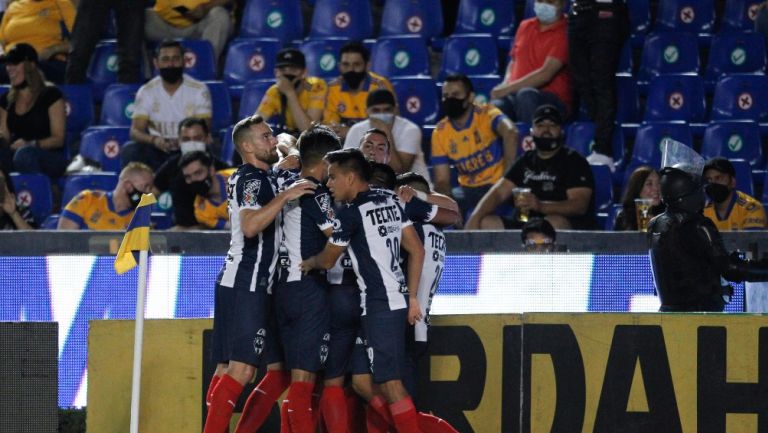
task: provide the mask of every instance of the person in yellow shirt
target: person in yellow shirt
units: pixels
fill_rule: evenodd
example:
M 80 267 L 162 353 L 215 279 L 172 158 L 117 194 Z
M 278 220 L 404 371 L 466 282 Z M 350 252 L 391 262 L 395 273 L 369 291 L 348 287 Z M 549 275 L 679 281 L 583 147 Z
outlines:
M 92 230 L 110 230 L 121 231 L 127 227 L 139 202 L 143 193 L 152 192 L 154 175 L 150 167 L 138 162 L 129 163 L 121 172 L 118 183 L 113 191 L 87 190 L 82 191 L 70 201 L 62 212 L 58 224 L 58 229 L 69 230 L 87 229 Z
M 294 48 L 287 48 L 278 52 L 276 59 L 276 67 L 274 71 L 277 82 L 268 89 L 255 113 L 271 122 L 275 119 L 277 124 L 282 126 L 285 131 L 297 137 L 303 131 L 309 128 L 312 122 L 317 122 L 321 121 L 326 98 L 327 86 L 323 79 L 316 77 L 306 76 L 306 60 L 302 52 Z
M 721 231 L 756 230 L 762 230 L 766 228 L 766 214 L 762 204 L 754 198 L 736 189 L 736 174 L 735 169 L 730 160 L 720 157 L 708 160 L 702 173 L 705 181 L 705 191 L 710 199 L 703 212 L 715 225 Z
M 195 194 L 194 205 L 194 214 L 197 221 L 203 228 L 216 229 L 230 229 L 227 196 L 227 181 L 230 175 L 235 172 L 236 168 L 225 169 L 217 172 L 214 166 L 212 157 L 205 151 L 195 151 L 184 154 L 179 161 L 179 166 L 181 170 L 186 184 L 190 186 L 190 191 Z
M 145 20 L 145 37 L 149 40 L 156 41 L 179 38 L 208 40 L 213 47 L 215 58 L 219 59 L 232 29 L 232 23 L 229 10 L 226 8 L 232 0 L 157 0 L 153 9 L 146 9 Z
M 360 42 L 350 42 L 341 48 L 340 55 L 339 70 L 341 75 L 330 82 L 328 88 L 327 100 L 323 114 L 323 123 L 328 125 L 343 139 L 345 138 L 350 126 L 368 118 L 366 102 L 369 92 L 381 88 L 385 88 L 395 94 L 391 83 L 384 77 L 369 71 L 370 63 L 369 64 L 370 52 Z

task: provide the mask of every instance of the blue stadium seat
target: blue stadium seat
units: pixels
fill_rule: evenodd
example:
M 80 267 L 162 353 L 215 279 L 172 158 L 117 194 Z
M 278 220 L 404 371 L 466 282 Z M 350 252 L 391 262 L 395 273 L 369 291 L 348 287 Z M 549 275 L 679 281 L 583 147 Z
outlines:
M 667 73 L 698 73 L 699 69 L 698 43 L 695 34 L 682 32 L 655 32 L 646 37 L 643 49 L 638 77 L 639 81 L 648 81 L 656 75 Z
M 633 74 L 633 69 L 632 46 L 631 41 L 627 41 L 622 48 L 619 59 L 619 61 L 616 72 L 618 74 Z
M 441 2 L 435 1 L 403 0 L 387 0 L 384 4 L 381 21 L 381 29 L 380 36 L 403 35 L 417 35 L 423 38 L 428 39 L 440 36 L 443 30 L 443 18 Z
M 497 74 L 498 70 L 498 55 L 495 41 L 491 35 L 487 34 L 475 34 L 457 35 L 455 34 L 447 38 L 444 48 L 441 68 L 440 73 L 438 78 L 441 79 L 451 73 L 463 73 L 467 75 L 488 75 Z
M 613 197 L 612 174 L 609 167 L 605 165 L 590 165 L 593 175 L 595 187 L 594 196 L 595 211 L 601 213 L 608 212 L 613 203 Z
M 400 115 L 414 122 L 419 125 L 434 124 L 438 121 L 439 101 L 436 84 L 434 80 L 430 77 L 420 77 L 397 77 L 392 79 L 392 85 L 397 96 Z
M 322 78 L 327 81 L 339 75 L 338 66 L 340 55 L 340 50 L 349 40 L 345 38 L 325 38 L 321 39 L 308 39 L 301 43 L 299 49 L 305 54 L 308 75 Z
M 711 119 L 750 119 L 760 122 L 768 121 L 768 100 L 765 96 L 768 88 L 768 79 L 765 75 L 733 74 L 721 78 L 716 84 L 712 106 Z
M 136 84 L 112 84 L 106 89 L 102 106 L 100 120 L 100 125 L 115 126 L 130 126 L 135 97 L 140 85 Z
M 94 112 L 92 91 L 90 85 L 84 84 L 80 85 L 57 85 L 64 95 L 66 118 L 66 130 L 67 142 L 70 143 L 79 136 L 82 131 L 93 123 L 95 117 Z
M 102 101 L 104 92 L 109 85 L 117 81 L 118 60 L 116 52 L 116 40 L 112 39 L 110 40 L 103 40 L 97 44 L 93 53 L 91 59 L 87 72 L 87 77 L 93 84 L 93 96 L 95 101 Z
M 535 150 L 535 145 L 533 139 L 531 135 L 531 124 L 526 122 L 516 122 L 515 125 L 518 131 L 518 138 L 517 155 L 521 155 L 525 152 L 529 150 Z
M 710 47 L 707 65 L 705 72 L 705 78 L 712 86 L 722 75 L 734 73 L 757 73 L 763 71 L 766 65 L 766 49 L 763 35 L 752 32 L 731 33 L 720 33 L 714 36 Z
M 751 196 L 755 196 L 755 191 L 751 167 L 748 161 L 741 159 L 730 159 L 731 162 L 736 172 L 736 189 L 745 193 Z
M 362 40 L 372 36 L 373 24 L 370 2 L 354 0 L 317 0 L 313 12 L 309 37 L 315 38 L 320 37 L 343 37 L 355 40 Z
M 720 32 L 727 31 L 752 31 L 754 28 L 754 22 L 759 6 L 764 0 L 729 0 L 724 2 L 724 8 L 720 23 Z
M 713 32 L 715 14 L 714 5 L 714 0 L 662 0 L 658 1 L 656 24 L 659 29 L 675 31 L 698 33 L 709 33 Z
M 594 144 L 595 126 L 593 122 L 583 121 L 578 121 L 570 124 L 566 130 L 566 146 L 585 157 L 591 153 Z
M 41 224 L 51 212 L 53 207 L 52 192 L 50 179 L 46 175 L 33 173 L 28 174 L 14 173 L 10 173 L 10 178 L 14 188 L 17 202 L 18 205 L 24 205 L 28 207 L 32 213 L 36 223 Z
M 380 37 L 376 42 L 371 52 L 371 70 L 381 75 L 389 78 L 406 75 L 429 75 L 429 54 L 425 40 L 417 35 L 406 35 L 404 36 L 394 36 Z
M 217 66 L 212 45 L 209 41 L 202 39 L 180 39 L 179 41 L 185 49 L 184 58 L 184 72 L 189 75 L 199 80 L 212 80 L 216 79 L 217 71 Z
M 112 191 L 118 183 L 118 174 L 114 172 L 97 172 L 85 174 L 75 174 L 66 177 L 64 188 L 62 194 L 62 207 L 66 206 L 71 200 L 75 196 L 82 191 L 87 189 L 94 190 Z
M 693 141 L 693 137 L 689 125 L 683 122 L 645 122 L 639 127 L 635 137 L 632 159 L 629 165 L 633 170 L 638 165 L 644 164 L 653 167 L 660 167 L 661 160 L 662 146 L 665 139 L 670 138 L 688 145 L 692 147 Z M 632 173 L 628 168 L 627 173 Z
M 687 74 L 670 74 L 653 77 L 648 88 L 644 120 L 680 120 L 692 122 L 701 122 L 705 120 L 706 112 L 704 85 L 700 76 Z
M 56 230 L 58 227 L 58 222 L 60 218 L 60 214 L 49 214 L 40 226 L 41 229 L 46 230 Z
M 233 125 L 229 127 L 221 130 L 220 135 L 222 145 L 221 152 L 219 156 L 221 160 L 231 165 L 234 154 L 234 144 L 232 138 Z
M 212 115 L 211 130 L 217 130 L 229 126 L 232 122 L 232 108 L 230 95 L 226 84 L 220 81 L 204 81 L 209 90 L 212 102 Z
M 462 0 L 459 5 L 459 9 L 456 24 L 455 33 L 489 33 L 495 36 L 514 36 L 515 25 L 516 21 L 515 16 L 515 8 L 514 1 L 508 0 Z
M 99 163 L 103 171 L 119 172 L 121 169 L 119 153 L 122 147 L 129 139 L 129 127 L 90 127 L 83 133 L 80 146 L 80 154 L 84 157 Z
M 640 104 L 639 93 L 636 80 L 630 75 L 623 75 L 616 75 L 617 102 L 618 100 L 616 119 L 617 123 L 633 123 L 640 121 Z
M 304 31 L 300 0 L 251 0 L 245 2 L 239 35 L 242 38 L 277 38 L 284 44 L 303 37 Z
M 471 75 L 469 77 L 473 85 L 475 94 L 475 102 L 481 104 L 490 102 L 491 99 L 490 94 L 492 89 L 502 81 L 502 77 L 495 75 Z
M 631 35 L 643 35 L 649 32 L 651 23 L 650 0 L 632 0 L 627 2 L 628 8 L 631 31 Z
M 243 85 L 247 82 L 252 80 L 274 78 L 275 57 L 281 46 L 280 42 L 273 38 L 263 38 L 261 39 L 236 39 L 230 42 L 226 57 L 223 74 L 223 79 L 230 88 L 230 92 L 235 98 L 239 98 Z
M 608 213 L 608 217 L 607 218 L 604 226 L 604 230 L 611 231 L 615 229 L 615 222 L 616 218 L 621 210 L 623 209 L 623 205 L 620 203 L 614 203 L 611 207 Z
M 722 156 L 729 159 L 742 159 L 748 161 L 753 168 L 758 168 L 762 166 L 763 159 L 759 124 L 750 120 L 732 121 L 713 121 L 707 127 L 704 134 L 701 155 L 707 158 Z
M 267 90 L 274 84 L 275 80 L 257 80 L 248 82 L 244 87 L 240 102 L 238 116 L 240 120 L 255 113 Z

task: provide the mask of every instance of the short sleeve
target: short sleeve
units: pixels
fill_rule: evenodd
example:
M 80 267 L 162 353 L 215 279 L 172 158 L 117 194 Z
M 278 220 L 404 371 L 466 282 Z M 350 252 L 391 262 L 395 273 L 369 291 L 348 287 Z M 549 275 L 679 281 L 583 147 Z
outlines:
M 401 219 L 401 223 L 402 227 L 406 227 L 414 224 L 405 211 L 402 204 L 399 199 L 395 198 L 394 201 L 400 213 Z
M 566 189 L 581 187 L 586 187 L 594 190 L 594 182 L 592 170 L 587 161 L 582 157 L 574 152 L 572 153 L 571 164 L 569 164 L 570 170 L 567 171 L 568 175 L 566 185 Z
M 197 95 L 197 100 L 195 106 L 195 111 L 194 116 L 201 118 L 210 118 L 212 115 L 212 105 L 210 92 L 207 86 L 202 82 L 202 87 Z
M 344 148 L 359 148 L 360 141 L 362 138 L 366 130 L 370 128 L 370 123 L 366 120 L 357 123 L 350 128 L 345 139 L 344 144 Z
M 522 157 L 518 158 L 509 170 L 505 173 L 504 177 L 511 182 L 517 186 L 521 186 L 524 184 L 523 177 L 525 162 L 527 159 L 524 154 Z
M 310 197 L 303 198 L 301 202 L 302 211 L 306 212 L 315 223 L 320 230 L 325 230 L 334 226 L 335 214 L 333 210 L 333 201 L 329 192 L 326 191 L 317 192 Z
M 448 155 L 448 149 L 446 148 L 445 137 L 446 134 L 439 130 L 435 130 L 431 138 L 432 146 L 431 161 L 432 165 L 450 164 L 450 159 Z M 437 126 L 440 128 L 440 125 Z
M 437 214 L 438 208 L 437 206 L 429 203 L 414 196 L 410 201 L 405 204 L 404 208 L 405 214 L 411 221 L 422 222 L 429 222 L 433 220 Z
M 196 196 L 194 202 L 194 212 L 195 218 L 199 224 L 201 224 L 209 228 L 214 228 L 216 224 L 216 218 L 214 214 L 204 211 L 206 210 L 204 206 L 202 206 L 204 199 L 200 196 Z
M 310 90 L 308 106 L 306 108 L 307 110 L 311 109 L 322 110 L 324 109 L 325 105 L 327 90 L 327 86 L 324 80 L 317 78 L 312 84 L 311 90 Z
M 339 101 L 338 101 L 340 86 L 329 86 L 327 94 L 327 99 L 323 113 L 323 123 L 328 124 L 337 123 L 341 120 L 339 114 L 336 110 Z
M 569 58 L 568 54 L 568 50 L 567 35 L 565 27 L 558 31 L 559 34 L 562 38 L 562 40 L 555 43 L 550 44 L 546 57 L 551 57 L 556 59 L 564 64 L 564 65 L 568 63 Z
M 140 88 L 137 93 L 134 102 L 134 106 L 133 110 L 132 119 L 142 118 L 149 119 L 150 108 L 151 102 L 151 98 L 147 90 L 146 85 Z
M 487 108 L 487 114 L 490 124 L 491 129 L 498 134 L 498 127 L 499 123 L 509 118 L 495 106 L 488 105 Z
M 274 194 L 272 193 L 271 188 L 266 178 L 254 178 L 250 176 L 243 176 L 237 179 L 236 190 L 236 199 L 240 210 L 248 209 L 251 210 L 258 210 L 268 203 L 272 199 Z
M 402 118 L 395 118 L 396 126 L 398 122 L 402 122 L 403 126 L 402 130 L 394 138 L 397 151 L 414 155 L 418 154 L 421 147 L 422 134 L 418 126 L 407 120 Z
M 66 205 L 65 209 L 62 211 L 61 216 L 69 219 L 78 224 L 79 229 L 87 228 L 87 225 L 85 221 L 87 208 L 90 208 L 92 193 L 88 190 L 82 191 Z
M 360 218 L 356 207 L 345 207 L 336 214 L 336 218 L 333 224 L 333 232 L 329 240 L 331 244 L 343 247 L 348 246 L 354 233 L 357 229 L 360 223 Z
M 268 119 L 280 112 L 278 92 L 276 85 L 272 85 L 267 91 L 264 95 L 257 110 L 257 111 L 263 118 Z
M 43 106 L 47 108 L 63 98 L 63 94 L 57 87 L 53 86 L 47 86 L 43 92 L 40 96 L 40 102 Z

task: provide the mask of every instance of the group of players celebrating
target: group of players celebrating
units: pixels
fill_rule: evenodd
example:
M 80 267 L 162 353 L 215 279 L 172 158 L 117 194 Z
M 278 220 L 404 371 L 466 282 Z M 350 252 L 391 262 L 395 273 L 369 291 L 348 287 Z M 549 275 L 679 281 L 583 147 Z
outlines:
M 227 194 L 232 236 L 228 255 L 215 285 L 214 360 L 218 365 L 206 396 L 208 411 L 204 433 L 225 432 L 244 385 L 254 379 L 257 367 L 266 366 L 267 372 L 247 400 L 234 433 L 256 432 L 286 388 L 288 392 L 281 406 L 281 433 L 315 433 L 319 428 L 330 433 L 380 432 L 423 433 L 456 432 L 445 420 L 417 411 L 411 398 L 415 385 L 415 362 L 426 348 L 429 307 L 443 270 L 446 248 L 441 226 L 453 224 L 459 217 L 454 200 L 432 192 L 426 179 L 410 172 L 397 177 L 388 165 L 367 160 L 359 149 L 341 149 L 341 141 L 331 129 L 316 124 L 302 133 L 297 142 L 301 171 L 273 168 L 278 161 L 277 140 L 268 124 L 258 115 L 241 120 L 233 129 L 233 142 L 244 163 L 229 177 Z M 356 417 L 358 398 L 365 400 L 365 417 Z M 350 387 L 360 396 L 351 397 Z

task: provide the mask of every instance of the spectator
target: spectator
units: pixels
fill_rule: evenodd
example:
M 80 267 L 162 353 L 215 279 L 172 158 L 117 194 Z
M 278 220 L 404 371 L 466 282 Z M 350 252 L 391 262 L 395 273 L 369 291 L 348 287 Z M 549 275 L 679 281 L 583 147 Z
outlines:
M 121 172 L 118 183 L 113 191 L 87 190 L 82 191 L 68 203 L 62 212 L 58 224 L 58 229 L 69 230 L 87 229 L 92 230 L 124 230 L 130 221 L 143 193 L 149 193 L 153 188 L 153 173 L 150 167 L 138 162 L 128 164 Z
M 321 122 L 327 89 L 327 85 L 321 78 L 306 76 L 306 63 L 304 54 L 294 48 L 287 48 L 278 52 L 276 60 L 276 67 L 274 72 L 277 82 L 268 89 L 257 110 L 257 114 L 268 120 L 275 119 L 277 124 L 282 126 L 285 131 L 295 136 L 310 127 L 311 122 Z
M 435 188 L 437 192 L 454 197 L 459 204 L 462 214 L 467 214 L 514 162 L 517 143 L 517 130 L 513 123 L 493 105 L 477 105 L 473 103 L 475 95 L 471 81 L 463 73 L 446 77 L 442 90 L 442 110 L 447 116 L 439 121 L 432 136 L 432 159 Z M 458 172 L 458 188 L 451 190 L 451 163 Z
M 414 123 L 396 114 L 397 110 L 396 101 L 393 93 L 386 89 L 378 89 L 369 93 L 366 102 L 366 111 L 368 119 L 357 123 L 351 127 L 345 140 L 344 147 L 349 148 L 359 147 L 366 132 L 373 128 L 383 132 L 392 147 L 389 152 L 389 160 L 384 162 L 390 165 L 396 173 L 400 174 L 405 172 L 412 171 L 422 175 L 429 182 L 430 178 L 421 147 L 422 136 L 420 128 Z
M 131 0 L 79 0 L 77 4 L 77 14 L 75 18 L 71 41 L 71 47 L 66 68 L 66 83 L 71 84 L 81 84 L 86 83 L 86 72 L 94 50 L 102 35 L 103 26 L 109 18 L 109 11 L 113 10 L 117 29 L 117 49 L 118 63 L 117 80 L 121 83 L 133 83 L 140 82 L 143 75 L 140 69 L 140 59 L 142 55 L 145 10 Z
M 227 204 L 227 179 L 237 169 L 226 169 L 217 172 L 213 164 L 213 160 L 209 154 L 203 151 L 193 151 L 183 155 L 178 164 L 182 172 L 184 181 L 195 195 L 194 200 L 194 217 L 203 228 L 216 229 L 229 229 L 230 225 Z
M 705 191 L 710 200 L 704 209 L 703 214 L 711 220 L 720 231 L 755 230 L 761 230 L 766 228 L 766 214 L 762 204 L 754 198 L 741 191 L 736 190 L 736 172 L 731 162 L 724 158 L 720 157 L 708 160 L 702 173 L 705 181 Z
M 502 82 L 491 91 L 492 103 L 499 107 L 506 115 L 518 122 L 530 122 L 533 113 L 539 105 L 550 104 L 556 106 L 561 113 L 569 113 L 572 102 L 570 78 L 566 65 L 568 65 L 567 20 L 563 14 L 564 0 L 535 0 L 534 7 L 536 17 L 523 20 L 518 28 L 510 54 L 511 59 Z
M 75 10 L 71 1 L 65 0 L 20 0 L 10 3 L 0 23 L 0 43 L 6 53 L 22 42 L 31 45 L 35 50 L 40 61 L 40 67 L 48 80 L 58 83 L 63 83 L 67 54 L 70 48 L 69 37 L 75 17 Z
M 649 166 L 641 166 L 634 170 L 630 176 L 622 198 L 622 208 L 616 216 L 614 223 L 614 230 L 621 231 L 627 231 L 638 230 L 638 225 L 635 199 L 648 199 L 652 201 L 651 207 L 649 212 L 651 217 L 661 214 L 664 210 L 664 206 L 661 202 L 660 197 L 660 178 L 658 172 Z
M 0 230 L 30 230 L 36 228 L 35 222 L 32 214 L 29 208 L 21 204 L 17 204 L 13 184 L 5 169 L 0 168 Z
M 154 78 L 140 88 L 136 96 L 130 131 L 131 142 L 126 143 L 121 152 L 121 162 L 123 166 L 133 161 L 138 161 L 156 169 L 172 154 L 179 151 L 178 134 L 179 122 L 188 117 L 195 117 L 203 119 L 209 128 L 212 110 L 210 94 L 205 84 L 190 77 L 183 73 L 183 49 L 178 41 L 164 41 L 156 48 L 154 65 L 159 71 L 160 76 Z
M 370 52 L 360 42 L 350 42 L 341 48 L 339 68 L 341 75 L 330 82 L 328 89 L 327 99 L 323 116 L 323 122 L 328 125 L 343 139 L 345 138 L 350 126 L 366 118 L 366 103 L 369 92 L 381 88 L 394 92 L 391 83 L 384 77 L 369 71 L 370 63 L 369 64 Z
M 553 226 L 544 218 L 532 218 L 523 225 L 521 232 L 521 238 L 524 250 L 528 252 L 534 252 L 538 253 L 553 252 L 557 249 L 556 238 L 556 232 Z
M 557 229 L 591 229 L 595 226 L 593 197 L 594 185 L 592 171 L 584 157 L 574 151 L 563 146 L 562 116 L 556 107 L 551 105 L 545 105 L 537 108 L 533 118 L 532 134 L 536 149 L 525 152 L 506 173 L 481 200 L 467 224 L 467 229 L 512 229 L 522 227 L 527 215 L 531 217 L 544 217 Z M 496 207 L 512 198 L 515 192 L 514 200 L 515 210 L 513 218 L 503 218 L 494 214 Z M 528 192 L 514 191 L 517 187 L 528 188 Z
M 0 146 L 0 157 L 3 167 L 10 171 L 10 167 L 19 172 L 26 173 L 43 173 L 53 178 L 61 176 L 67 166 L 66 151 L 64 144 L 66 121 L 65 105 L 61 91 L 54 86 L 46 84 L 37 66 L 37 55 L 33 47 L 24 43 L 17 45 L 1 59 L 10 78 L 11 89 L 0 97 L 0 136 L 4 142 Z
M 152 9 L 146 9 L 145 21 L 145 35 L 148 40 L 155 41 L 178 38 L 201 39 L 209 41 L 213 48 L 215 58 L 219 59 L 232 29 L 232 21 L 228 7 L 232 0 L 157 0 Z

